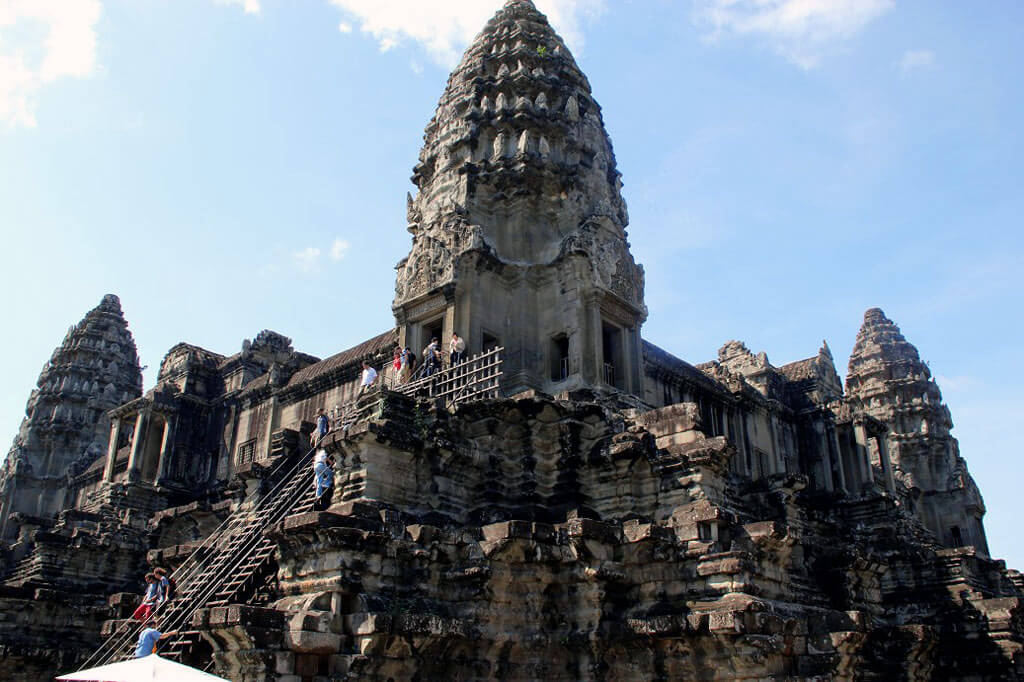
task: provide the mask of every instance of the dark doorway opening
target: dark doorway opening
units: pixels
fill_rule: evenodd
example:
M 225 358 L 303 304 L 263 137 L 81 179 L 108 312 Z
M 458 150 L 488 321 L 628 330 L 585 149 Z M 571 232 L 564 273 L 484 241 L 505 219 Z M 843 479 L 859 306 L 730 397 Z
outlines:
M 556 382 L 565 380 L 569 375 L 569 340 L 566 334 L 559 334 L 552 339 L 551 348 L 551 380 Z
M 482 332 L 482 339 L 481 348 L 484 353 L 500 346 L 499 340 L 496 336 L 486 331 Z
M 421 335 L 422 347 L 425 348 L 435 337 L 438 341 L 439 347 L 443 347 L 443 341 L 442 337 L 443 329 L 443 317 L 423 323 L 421 330 Z
M 602 377 L 605 383 L 611 386 L 621 388 L 622 370 L 622 329 L 607 323 L 602 323 L 602 342 L 603 358 Z

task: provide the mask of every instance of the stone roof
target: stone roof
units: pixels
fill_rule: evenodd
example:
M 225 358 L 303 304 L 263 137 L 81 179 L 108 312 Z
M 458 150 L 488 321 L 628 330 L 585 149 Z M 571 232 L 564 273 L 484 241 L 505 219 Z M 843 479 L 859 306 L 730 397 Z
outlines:
M 648 341 L 642 340 L 644 357 L 661 363 L 683 378 L 718 392 L 727 392 L 726 388 L 710 377 L 703 371 L 697 367 L 681 359 Z
M 788 381 L 798 381 L 806 379 L 815 378 L 818 376 L 817 362 L 818 358 L 814 357 L 789 363 L 777 368 L 778 372 L 782 374 Z
M 292 387 L 312 380 L 335 371 L 357 363 L 366 358 L 371 357 L 396 346 L 398 342 L 398 336 L 396 330 L 392 329 L 355 346 L 307 367 L 295 373 L 288 382 L 287 386 Z

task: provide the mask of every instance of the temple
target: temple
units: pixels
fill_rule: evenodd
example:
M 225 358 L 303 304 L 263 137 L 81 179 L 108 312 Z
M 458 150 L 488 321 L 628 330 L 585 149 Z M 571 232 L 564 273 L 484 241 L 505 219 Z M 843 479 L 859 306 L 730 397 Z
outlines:
M 622 186 L 599 106 L 567 47 L 529 0 L 509 0 L 467 49 L 428 124 L 408 200 L 409 256 L 397 264 L 393 327 L 324 360 L 299 352 L 288 337 L 266 329 L 228 355 L 180 342 L 166 353 L 153 387 L 143 394 L 136 350 L 117 298 L 109 295 L 70 332 L 41 374 L 1 478 L 0 675 L 37 680 L 130 655 L 139 625 L 130 620 L 149 566 L 171 567 L 180 591 L 161 616 L 164 628 L 177 630 L 164 654 L 243 682 L 400 679 L 999 680 L 1024 677 L 1024 578 L 988 553 L 982 499 L 962 457 L 938 386 L 916 350 L 879 308 L 866 311 L 843 385 L 827 342 L 809 358 L 777 366 L 739 341 L 727 341 L 712 361 L 692 365 L 644 338 L 644 271 L 630 254 Z M 392 351 L 454 334 L 467 339 L 468 358 L 431 376 L 402 377 L 391 368 Z M 313 509 L 310 461 L 316 447 L 332 454 L 334 490 L 329 509 Z M 314 415 L 323 408 L 332 420 L 329 435 L 314 445 Z M 359 387 L 363 362 L 381 371 L 372 388 Z

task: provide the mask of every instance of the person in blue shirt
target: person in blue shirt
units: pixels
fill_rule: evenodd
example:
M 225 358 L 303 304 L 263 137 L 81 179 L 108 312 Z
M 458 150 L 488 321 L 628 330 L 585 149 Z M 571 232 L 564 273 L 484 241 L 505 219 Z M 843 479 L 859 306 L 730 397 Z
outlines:
M 162 633 L 156 629 L 157 623 L 155 618 L 148 623 L 149 627 L 145 628 L 140 634 L 135 652 L 135 658 L 142 658 L 154 653 L 158 642 L 162 640 L 177 634 L 176 631 Z
M 317 432 L 316 442 L 319 443 L 327 434 L 329 430 L 329 420 L 322 407 L 318 412 L 316 419 L 317 428 Z
M 160 567 L 154 569 L 153 573 L 158 581 L 160 595 L 158 601 L 157 606 L 162 608 L 172 595 L 171 582 L 167 574 L 167 569 Z
M 154 611 L 162 602 L 160 586 L 159 581 L 153 573 L 147 573 L 145 577 L 147 588 L 141 605 L 133 612 L 133 617 L 141 622 L 145 622 Z

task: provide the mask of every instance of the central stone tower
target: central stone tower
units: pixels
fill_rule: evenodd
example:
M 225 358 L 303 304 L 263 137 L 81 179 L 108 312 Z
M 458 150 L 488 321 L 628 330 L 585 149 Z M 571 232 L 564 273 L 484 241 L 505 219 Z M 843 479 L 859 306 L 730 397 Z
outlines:
M 630 254 L 626 231 L 628 217 L 612 147 L 586 77 L 582 74 L 565 44 L 529 0 L 509 0 L 476 38 L 451 76 L 433 119 L 426 128 L 424 145 L 412 179 L 419 192 L 408 200 L 408 228 L 414 237 L 410 254 L 398 264 L 394 310 L 401 343 L 419 352 L 434 335 L 446 341 L 454 330 L 466 339 L 470 352 L 504 345 L 503 386 L 508 393 L 533 388 L 549 392 L 581 387 L 610 388 L 641 395 L 641 326 L 646 317 L 643 271 Z

